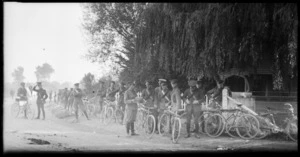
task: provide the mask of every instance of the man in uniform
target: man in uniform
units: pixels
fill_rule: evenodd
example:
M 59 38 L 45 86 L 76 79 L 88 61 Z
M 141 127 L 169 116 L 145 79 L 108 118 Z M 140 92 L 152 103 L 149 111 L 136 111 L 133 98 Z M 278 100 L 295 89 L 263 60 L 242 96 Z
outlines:
M 52 91 L 50 91 L 49 96 L 49 104 L 51 102 L 52 98 Z
M 63 96 L 65 109 L 67 109 L 68 101 L 68 92 L 69 94 L 68 88 L 65 88 L 65 90 Z
M 196 85 L 197 83 L 198 82 L 194 79 L 190 79 L 188 83 L 190 87 L 190 88 L 185 91 L 183 96 L 183 100 L 184 100 L 186 104 L 187 120 L 186 128 L 187 132 L 186 138 L 190 137 L 190 125 L 192 116 L 194 116 L 195 132 L 196 138 L 200 138 L 199 133 L 199 118 L 201 114 L 201 104 L 204 100 L 204 93 L 202 89 L 197 89 Z
M 100 104 L 100 108 L 99 112 L 101 112 L 102 111 L 104 99 L 106 95 L 106 91 L 104 86 L 104 82 L 103 81 L 99 81 L 99 87 L 96 94 L 98 100 L 99 106 Z
M 18 98 L 19 97 L 17 101 L 19 101 L 19 104 L 22 105 L 27 105 L 28 98 L 27 97 L 27 91 L 25 87 L 25 83 L 23 82 L 20 83 L 21 87 L 18 89 L 17 94 Z M 27 120 L 26 110 L 24 110 L 24 116 Z
M 125 83 L 121 82 L 120 83 L 120 87 L 118 91 L 118 100 L 117 102 L 118 108 L 119 106 L 124 113 L 125 110 L 124 95 L 124 94 L 126 90 L 125 85 Z
M 10 90 L 10 95 L 12 98 L 13 100 L 14 98 L 15 91 L 14 90 Z
M 207 92 L 208 94 L 212 94 L 211 95 L 210 99 L 214 100 L 212 104 L 211 104 L 213 108 L 215 108 L 222 104 L 222 91 L 224 88 L 224 81 L 222 80 L 218 80 L 217 83 L 217 87 L 216 87 L 212 89 Z
M 118 91 L 118 89 L 115 89 L 114 85 L 115 87 L 115 82 L 113 81 L 111 81 L 110 86 L 111 87 L 107 89 L 107 94 L 106 92 L 107 96 L 106 94 L 107 101 L 108 100 L 112 102 L 116 101 L 115 100 L 115 95 Z
M 137 82 L 133 82 L 129 88 L 129 89 L 125 91 L 124 96 L 124 101 L 126 105 L 126 115 L 125 119 L 126 125 L 126 131 L 128 136 L 130 135 L 132 136 L 137 135 L 139 135 L 135 133 L 134 127 L 134 123 L 136 119 L 137 111 L 137 107 L 138 109 L 137 103 L 142 101 L 143 98 L 141 97 L 137 97 L 138 90 L 138 86 Z M 131 134 L 129 134 L 129 131 L 131 131 Z
M 33 87 L 33 91 L 37 92 L 37 101 L 36 101 L 38 109 L 38 116 L 35 118 L 38 119 L 40 118 L 40 110 L 42 110 L 43 114 L 43 120 L 45 120 L 45 114 L 44 105 L 46 102 L 46 100 L 48 97 L 46 90 L 42 88 L 42 86 L 41 82 L 37 82 L 37 85 Z M 37 88 L 38 86 L 38 90 Z
M 74 101 L 73 88 L 71 88 L 68 94 L 68 105 L 67 109 L 70 110 L 72 107 Z
M 82 110 L 85 115 L 88 121 L 89 120 L 90 120 L 85 109 L 84 110 L 84 105 L 82 99 L 83 95 L 84 95 L 82 90 L 79 87 L 79 83 L 75 83 L 74 86 L 75 86 L 74 93 L 74 100 L 73 104 L 75 108 L 75 112 L 76 120 L 73 122 L 79 122 L 78 113 L 79 107 Z
M 152 83 L 150 81 L 146 81 L 145 86 L 146 84 L 146 89 L 142 90 L 142 95 L 141 95 L 145 102 L 145 106 L 150 107 L 154 107 L 154 98 L 155 94 L 154 89 L 152 86 Z M 157 106 L 156 104 L 156 109 L 152 109 L 150 110 L 152 114 L 155 118 L 156 124 L 155 122 L 156 126 L 156 133 L 158 133 L 158 129 L 157 125 L 158 121 L 158 113 Z

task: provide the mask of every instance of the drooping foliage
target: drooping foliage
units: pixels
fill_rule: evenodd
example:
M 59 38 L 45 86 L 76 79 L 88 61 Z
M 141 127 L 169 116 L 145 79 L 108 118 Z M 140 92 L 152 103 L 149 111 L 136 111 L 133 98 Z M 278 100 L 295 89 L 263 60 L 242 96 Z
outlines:
M 123 49 L 119 55 L 115 55 L 119 58 L 119 64 L 123 66 L 123 70 L 121 76 L 129 75 L 135 77 L 139 76 L 141 80 L 151 77 L 161 76 L 169 78 L 175 76 L 217 78 L 222 78 L 227 77 L 232 74 L 239 75 L 245 75 L 251 73 L 255 73 L 257 69 L 261 68 L 265 60 L 269 60 L 273 72 L 274 88 L 280 89 L 285 88 L 285 84 L 293 77 L 297 77 L 297 35 L 298 22 L 297 5 L 288 3 L 250 3 L 252 4 L 243 3 L 157 3 L 144 4 L 126 3 L 108 4 L 102 3 L 100 4 L 89 4 L 94 10 L 90 11 L 97 17 L 97 21 L 90 30 L 99 31 L 108 29 L 115 32 L 122 37 Z

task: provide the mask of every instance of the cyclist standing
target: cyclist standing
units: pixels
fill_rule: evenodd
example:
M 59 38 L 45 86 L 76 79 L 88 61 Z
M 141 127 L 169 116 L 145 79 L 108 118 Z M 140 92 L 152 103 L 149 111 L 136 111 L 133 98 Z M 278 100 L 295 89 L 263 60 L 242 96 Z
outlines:
M 188 85 L 191 87 L 185 91 L 183 97 L 183 99 L 186 103 L 187 121 L 186 127 L 187 133 L 186 138 L 190 137 L 190 125 L 192 116 L 193 114 L 194 118 L 195 130 L 194 130 L 196 138 L 200 138 L 199 133 L 199 123 L 198 121 L 201 114 L 201 104 L 204 99 L 204 95 L 202 90 L 197 88 L 196 86 L 197 82 L 195 79 L 192 79 L 188 81 Z
M 124 113 L 125 110 L 124 95 L 124 94 L 126 90 L 125 85 L 125 83 L 121 82 L 120 83 L 120 87 L 118 91 L 118 92 L 119 97 L 117 102 L 118 108 L 119 106 Z M 122 118 L 123 120 L 123 117 Z
M 25 83 L 23 82 L 20 83 L 21 87 L 18 89 L 17 94 L 17 95 L 19 98 L 18 100 L 20 105 L 23 106 L 23 105 L 27 105 L 28 98 L 27 97 L 27 91 L 25 87 Z M 26 110 L 25 108 L 24 112 L 24 116 L 27 120 Z
M 224 81 L 222 80 L 217 80 L 217 87 L 216 87 L 212 89 L 207 92 L 209 94 L 211 94 L 211 98 L 210 99 L 214 100 L 212 104 L 214 108 L 218 106 L 216 105 L 221 105 L 222 103 L 222 91 L 224 88 Z
M 125 91 L 124 96 L 124 101 L 126 105 L 126 115 L 125 119 L 126 123 L 126 131 L 128 136 L 129 134 L 130 136 L 129 131 L 131 131 L 131 136 L 137 135 L 134 130 L 134 122 L 136 119 L 137 111 L 138 105 L 137 107 L 137 102 L 141 101 L 142 99 L 141 97 L 137 97 L 138 89 L 138 84 L 135 82 L 133 82 L 129 88 L 129 89 Z
M 154 107 L 154 100 L 155 92 L 153 86 L 152 88 L 152 84 L 148 79 L 145 83 L 146 87 L 147 88 L 142 91 L 142 96 L 145 101 L 146 101 L 145 104 L 146 107 Z M 156 124 L 155 128 L 157 129 L 155 131 L 158 135 L 158 129 L 157 125 L 158 119 L 158 114 L 157 105 L 155 105 L 156 109 L 151 109 L 150 111 L 155 118 Z
M 14 98 L 15 91 L 14 90 L 10 90 L 10 95 L 12 98 L 13 100 Z
M 99 81 L 99 88 L 96 94 L 97 94 L 97 98 L 100 106 L 100 111 L 98 112 L 101 112 L 102 111 L 104 99 L 106 95 L 106 92 L 104 86 L 104 82 L 103 81 Z
M 43 120 L 45 120 L 45 114 L 44 105 L 46 102 L 46 100 L 48 97 L 46 90 L 42 88 L 42 86 L 41 82 L 37 82 L 37 85 L 33 87 L 33 91 L 37 92 L 37 101 L 36 101 L 38 109 L 38 116 L 34 119 L 39 119 L 40 117 L 40 110 L 42 110 L 43 114 Z M 38 88 L 38 89 L 35 88 L 39 87 Z
M 76 120 L 73 122 L 79 122 L 78 113 L 79 107 L 82 110 L 85 115 L 88 121 L 89 120 L 90 120 L 85 109 L 84 110 L 84 105 L 82 99 L 83 95 L 84 95 L 82 90 L 79 87 L 79 83 L 76 83 L 74 84 L 75 88 L 73 93 L 74 95 L 74 101 L 73 105 L 75 105 L 75 112 Z

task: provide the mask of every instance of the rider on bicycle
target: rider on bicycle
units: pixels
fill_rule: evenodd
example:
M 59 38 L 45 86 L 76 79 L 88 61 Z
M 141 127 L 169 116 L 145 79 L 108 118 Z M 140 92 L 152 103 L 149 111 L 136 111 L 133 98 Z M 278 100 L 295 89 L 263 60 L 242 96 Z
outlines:
M 28 98 L 27 97 L 27 91 L 25 87 L 25 83 L 23 82 L 20 83 L 21 87 L 18 89 L 17 96 L 20 98 L 16 99 L 19 103 L 20 106 L 27 105 Z M 26 110 L 24 110 L 24 116 L 27 120 Z

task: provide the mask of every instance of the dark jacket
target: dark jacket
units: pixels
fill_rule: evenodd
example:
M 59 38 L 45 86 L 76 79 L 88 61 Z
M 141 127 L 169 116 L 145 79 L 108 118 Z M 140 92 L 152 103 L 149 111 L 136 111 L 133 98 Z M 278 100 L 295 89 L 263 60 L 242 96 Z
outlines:
M 37 100 L 37 102 L 45 102 L 45 101 L 48 97 L 47 93 L 45 89 L 41 89 L 43 88 L 37 90 L 36 87 L 36 85 L 33 89 L 33 91 L 37 92 L 37 97 L 38 95 Z
M 21 98 L 18 100 L 27 100 L 27 90 L 25 88 L 21 87 L 18 89 L 17 96 Z

